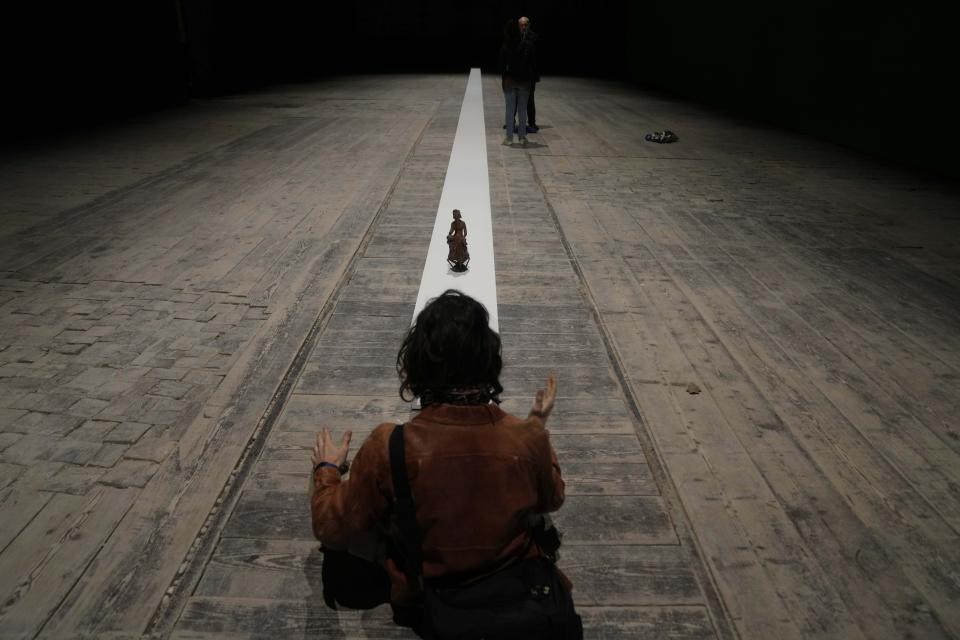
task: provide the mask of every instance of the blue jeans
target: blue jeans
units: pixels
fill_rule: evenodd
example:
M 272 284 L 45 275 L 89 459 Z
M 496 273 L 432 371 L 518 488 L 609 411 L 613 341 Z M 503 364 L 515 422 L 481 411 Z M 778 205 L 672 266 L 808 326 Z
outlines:
M 522 88 L 513 88 L 504 91 L 506 106 L 505 120 L 507 135 L 511 140 L 515 132 L 514 123 L 514 114 L 517 113 L 519 122 L 519 138 L 526 138 L 527 112 L 527 106 L 529 95 L 529 90 Z

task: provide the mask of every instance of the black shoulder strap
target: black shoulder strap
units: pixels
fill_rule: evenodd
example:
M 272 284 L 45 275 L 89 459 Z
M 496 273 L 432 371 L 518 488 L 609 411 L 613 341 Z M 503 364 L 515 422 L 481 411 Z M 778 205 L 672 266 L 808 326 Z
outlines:
M 404 446 L 404 424 L 397 424 L 391 434 L 389 444 L 389 453 L 396 507 L 402 547 L 406 556 L 404 570 L 412 584 L 419 584 L 422 574 L 422 566 L 420 533 L 415 516 L 415 509 L 407 471 Z

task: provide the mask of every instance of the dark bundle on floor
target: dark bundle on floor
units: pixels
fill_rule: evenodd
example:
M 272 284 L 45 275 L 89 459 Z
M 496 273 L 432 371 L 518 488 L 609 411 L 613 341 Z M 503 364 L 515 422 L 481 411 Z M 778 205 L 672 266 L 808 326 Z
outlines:
M 667 130 L 659 132 L 649 133 L 644 137 L 648 141 L 659 143 L 670 143 L 677 142 L 679 139 L 677 135 L 671 131 Z

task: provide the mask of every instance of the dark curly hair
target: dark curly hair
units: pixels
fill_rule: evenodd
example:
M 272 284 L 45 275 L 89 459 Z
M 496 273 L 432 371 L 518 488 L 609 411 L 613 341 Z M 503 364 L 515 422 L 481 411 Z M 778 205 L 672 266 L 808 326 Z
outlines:
M 418 315 L 414 324 L 408 331 L 398 353 L 396 366 L 400 379 L 400 397 L 407 402 L 419 397 L 422 405 L 445 402 L 467 395 L 477 402 L 498 401 L 503 389 L 499 380 L 502 364 L 500 336 L 489 327 L 489 314 L 482 304 L 460 291 L 449 289 L 426 305 Z

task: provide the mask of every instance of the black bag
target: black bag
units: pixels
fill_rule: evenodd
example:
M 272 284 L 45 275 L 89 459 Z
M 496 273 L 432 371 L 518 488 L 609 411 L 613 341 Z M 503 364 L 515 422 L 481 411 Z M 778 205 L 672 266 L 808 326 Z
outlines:
M 340 606 L 352 609 L 371 609 L 390 601 L 390 579 L 385 570 L 380 566 L 355 556 L 344 550 L 333 550 L 322 546 L 323 560 L 321 572 L 323 600 L 330 609 L 336 609 Z
M 423 580 L 419 532 L 406 467 L 403 439 L 403 424 L 395 426 L 390 439 L 390 459 L 400 531 L 406 560 L 404 569 L 411 584 L 421 583 L 423 587 L 424 608 L 422 620 L 414 629 L 421 637 L 430 640 L 583 640 L 582 619 L 576 614 L 571 594 L 561 580 L 554 563 L 547 557 L 526 558 L 473 582 L 454 586 Z

